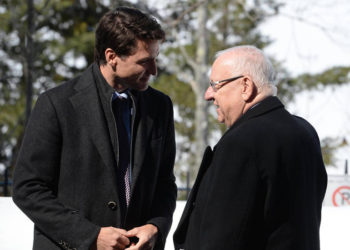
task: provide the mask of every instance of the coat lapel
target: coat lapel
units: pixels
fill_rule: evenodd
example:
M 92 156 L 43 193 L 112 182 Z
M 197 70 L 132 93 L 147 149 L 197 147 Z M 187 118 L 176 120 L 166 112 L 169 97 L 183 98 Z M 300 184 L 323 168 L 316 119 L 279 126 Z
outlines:
M 82 124 L 87 124 L 93 142 L 97 149 L 106 166 L 114 166 L 114 159 L 113 150 L 110 142 L 110 138 L 108 134 L 108 129 L 103 112 L 99 99 L 93 76 L 91 72 L 91 67 L 82 75 L 75 88 L 78 92 L 70 98 L 70 100 L 78 116 L 78 120 L 82 121 Z
M 178 226 L 174 234 L 174 241 L 176 245 L 176 249 L 183 247 L 184 242 L 185 243 L 190 216 L 194 207 L 194 204 L 198 190 L 200 184 L 203 177 L 210 165 L 212 161 L 213 156 L 213 152 L 210 146 L 208 146 L 205 150 L 201 164 L 194 184 L 190 194 L 184 210 L 181 218 L 178 224 Z
M 146 150 L 150 141 L 151 133 L 153 125 L 153 120 L 148 114 L 148 101 L 143 99 L 145 98 L 144 93 L 139 93 L 132 95 L 132 97 L 135 103 L 136 111 L 135 118 L 135 122 L 133 130 L 133 139 L 134 143 L 133 154 L 133 161 L 132 165 L 133 167 L 132 174 L 132 178 L 131 190 L 132 194 L 141 170 L 144 163 Z

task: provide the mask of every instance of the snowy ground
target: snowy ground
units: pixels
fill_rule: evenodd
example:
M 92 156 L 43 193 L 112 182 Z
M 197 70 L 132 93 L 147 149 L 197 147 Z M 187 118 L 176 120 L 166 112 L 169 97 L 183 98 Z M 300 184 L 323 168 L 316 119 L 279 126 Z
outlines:
M 11 198 L 0 197 L 0 250 L 28 250 L 32 249 L 32 234 L 33 226 L 29 219 L 14 205 Z M 321 250 L 349 250 L 350 248 L 349 238 L 350 216 L 350 206 L 344 207 L 339 207 L 323 206 L 321 230 L 320 234 L 321 238 Z M 177 202 L 177 208 L 174 215 L 174 222 L 170 232 L 166 246 L 166 250 L 170 250 L 173 249 L 172 238 L 173 233 L 183 210 L 185 203 L 183 202 Z

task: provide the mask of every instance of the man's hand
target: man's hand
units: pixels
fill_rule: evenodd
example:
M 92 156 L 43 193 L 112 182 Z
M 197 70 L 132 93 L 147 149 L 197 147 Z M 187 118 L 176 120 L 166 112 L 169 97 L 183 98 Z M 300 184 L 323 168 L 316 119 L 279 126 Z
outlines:
M 129 237 L 137 237 L 139 241 L 135 244 L 136 243 L 131 243 L 130 247 L 126 249 L 129 250 L 152 250 L 156 242 L 157 237 L 158 229 L 157 227 L 151 224 L 146 224 L 146 225 L 139 227 L 134 228 L 131 230 L 127 232 L 126 236 Z
M 124 250 L 130 243 L 130 241 L 127 236 L 126 237 L 127 232 L 126 230 L 112 227 L 102 227 L 97 238 L 96 243 L 91 249 L 94 250 L 113 250 L 115 249 L 120 250 Z

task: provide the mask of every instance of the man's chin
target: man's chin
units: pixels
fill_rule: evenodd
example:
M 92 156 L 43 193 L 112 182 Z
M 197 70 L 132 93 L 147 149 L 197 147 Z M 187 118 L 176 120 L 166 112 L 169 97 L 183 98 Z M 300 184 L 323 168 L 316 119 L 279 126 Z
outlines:
M 135 84 L 130 84 L 129 87 L 131 89 L 139 91 L 143 91 L 147 90 L 149 86 L 148 82 L 138 82 Z
M 224 123 L 225 121 L 225 120 L 222 115 L 218 112 L 217 113 L 217 121 L 220 123 Z

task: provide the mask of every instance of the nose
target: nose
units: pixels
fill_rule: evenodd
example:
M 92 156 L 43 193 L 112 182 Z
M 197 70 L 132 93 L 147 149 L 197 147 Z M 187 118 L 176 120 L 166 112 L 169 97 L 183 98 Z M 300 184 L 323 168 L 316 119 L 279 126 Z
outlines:
M 157 74 L 157 65 L 156 60 L 152 60 L 152 62 L 151 60 L 148 66 L 148 70 L 150 74 L 156 76 Z
M 210 86 L 209 86 L 206 91 L 204 95 L 205 100 L 208 101 L 213 101 L 214 99 L 214 91 L 212 87 Z

